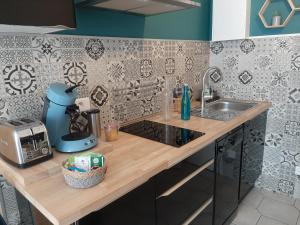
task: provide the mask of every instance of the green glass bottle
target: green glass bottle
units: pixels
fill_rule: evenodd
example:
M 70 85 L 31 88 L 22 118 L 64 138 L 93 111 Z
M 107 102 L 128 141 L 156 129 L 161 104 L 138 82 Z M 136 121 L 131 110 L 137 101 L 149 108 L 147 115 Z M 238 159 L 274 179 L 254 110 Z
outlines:
M 189 89 L 188 84 L 184 84 L 183 91 L 182 99 L 181 112 L 181 119 L 184 120 L 190 120 L 190 115 L 191 103 L 189 93 Z

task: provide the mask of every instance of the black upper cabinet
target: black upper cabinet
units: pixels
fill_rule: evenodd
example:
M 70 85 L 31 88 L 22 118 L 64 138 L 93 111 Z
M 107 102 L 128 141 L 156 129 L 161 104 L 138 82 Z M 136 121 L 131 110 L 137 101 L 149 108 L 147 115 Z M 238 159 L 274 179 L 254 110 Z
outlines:
M 261 114 L 252 120 L 245 123 L 244 128 L 244 141 L 242 154 L 241 169 L 241 175 L 240 190 L 239 199 L 242 200 L 245 196 L 254 186 L 257 179 L 260 175 L 262 171 L 263 161 L 264 148 L 266 128 L 267 116 L 267 112 Z
M 0 14 L 0 24 L 3 25 L 26 26 L 44 27 L 48 27 L 61 26 L 71 28 L 76 28 L 75 9 L 73 0 L 14 0 L 1 1 Z M 0 32 L 5 31 L 6 27 L 0 26 Z

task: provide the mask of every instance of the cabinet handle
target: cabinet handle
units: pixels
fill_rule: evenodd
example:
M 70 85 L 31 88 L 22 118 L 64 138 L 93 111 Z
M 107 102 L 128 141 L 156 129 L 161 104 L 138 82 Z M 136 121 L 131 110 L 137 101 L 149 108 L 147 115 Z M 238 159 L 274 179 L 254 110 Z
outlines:
M 225 149 L 225 147 L 224 146 L 220 146 L 219 148 L 218 146 L 218 151 L 219 153 L 223 153 Z
M 233 147 L 235 144 L 235 139 L 233 138 L 229 138 L 228 141 Z
M 214 158 L 206 163 L 201 167 L 182 180 L 180 181 L 172 187 L 160 195 L 160 196 L 156 198 L 159 199 L 162 197 L 165 197 L 170 195 L 175 192 L 175 191 L 181 187 L 190 180 L 206 169 L 214 163 Z
M 183 225 L 188 225 L 200 214 L 212 203 L 213 199 L 213 197 L 212 197 L 208 200 L 198 209 L 188 218 L 181 224 Z

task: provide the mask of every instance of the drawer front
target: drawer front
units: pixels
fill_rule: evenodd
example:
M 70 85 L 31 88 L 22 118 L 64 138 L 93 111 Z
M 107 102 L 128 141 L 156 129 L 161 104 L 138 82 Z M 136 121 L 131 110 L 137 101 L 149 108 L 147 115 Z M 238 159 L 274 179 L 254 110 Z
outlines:
M 149 225 L 155 225 L 155 200 L 154 183 L 151 178 L 149 181 L 137 188 L 115 201 L 110 204 L 99 211 L 91 213 L 91 214 L 80 220 L 80 224 L 85 225 Z
M 212 225 L 213 223 L 213 201 L 212 197 L 209 201 L 200 208 L 191 216 L 190 220 L 187 220 L 186 223 L 181 224 L 184 225 Z
M 164 192 L 165 192 L 169 189 L 183 180 L 191 174 L 196 171 L 200 168 L 206 163 L 211 160 L 214 159 L 215 153 L 215 143 L 213 143 L 196 153 L 191 156 L 185 160 L 181 162 L 169 169 L 158 174 L 155 178 L 157 182 L 156 186 L 156 190 L 157 196 L 159 196 Z M 214 170 L 213 166 L 210 166 L 210 170 Z
M 200 173 L 198 169 L 169 189 L 161 194 L 160 196 L 157 196 L 156 204 L 157 216 L 157 225 L 179 225 L 184 224 L 187 219 L 192 215 L 206 202 L 213 196 L 214 184 L 214 171 L 208 166 L 212 166 L 215 162 L 212 160 L 206 164 L 207 168 L 203 169 Z

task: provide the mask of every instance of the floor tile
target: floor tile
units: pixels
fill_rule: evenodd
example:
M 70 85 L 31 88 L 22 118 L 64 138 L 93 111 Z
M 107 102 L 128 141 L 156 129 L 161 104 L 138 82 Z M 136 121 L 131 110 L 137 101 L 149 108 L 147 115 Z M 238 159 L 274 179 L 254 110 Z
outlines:
M 294 207 L 288 204 L 284 204 L 283 202 L 276 201 L 272 199 L 265 198 L 260 205 L 258 209 L 259 212 L 263 215 L 272 218 L 281 222 L 284 223 L 291 225 L 295 225 L 297 221 L 299 215 L 299 211 Z
M 293 204 L 295 203 L 295 199 L 292 198 L 288 196 L 286 196 L 282 194 L 277 193 L 265 190 L 261 190 L 262 194 L 267 198 L 282 202 L 286 204 L 294 205 Z
M 242 204 L 244 204 L 254 208 L 257 208 L 262 201 L 264 196 L 263 195 L 259 189 L 255 188 L 254 189 L 249 192 L 249 193 L 242 202 Z
M 283 223 L 273 219 L 263 216 L 261 216 L 257 224 L 258 225 L 287 225 Z
M 300 199 L 296 199 L 295 203 L 295 207 L 299 210 L 300 210 Z
M 238 210 L 238 212 L 235 218 L 232 223 L 234 224 L 243 225 L 255 225 L 261 216 L 257 210 L 251 207 L 245 205 L 241 205 Z

